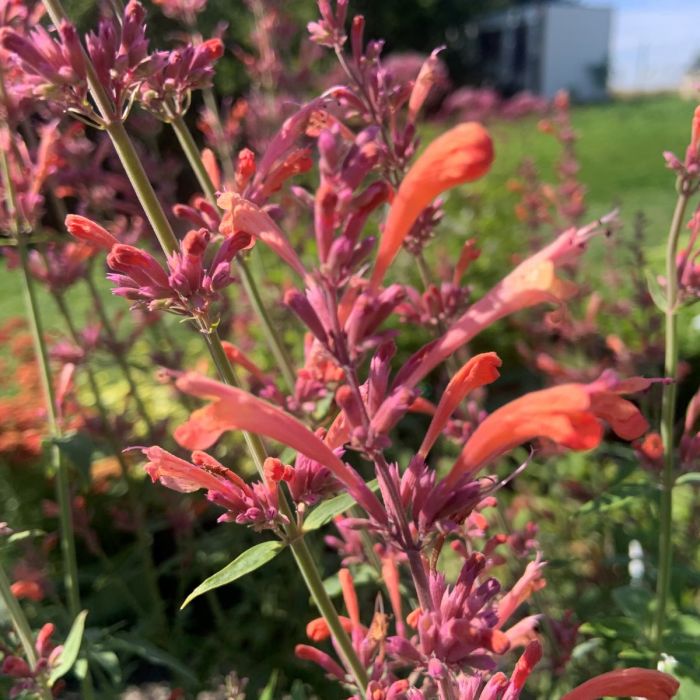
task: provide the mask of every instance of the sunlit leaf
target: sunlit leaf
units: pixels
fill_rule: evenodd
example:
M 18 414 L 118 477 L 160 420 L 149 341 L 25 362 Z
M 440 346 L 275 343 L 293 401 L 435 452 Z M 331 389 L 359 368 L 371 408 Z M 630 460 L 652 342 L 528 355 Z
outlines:
M 286 545 L 282 542 L 275 539 L 257 544 L 244 552 L 222 569 L 204 581 L 189 594 L 181 606 L 181 610 L 194 599 L 202 594 L 232 582 L 259 568 L 273 559 Z
M 309 532 L 319 528 L 331 521 L 336 516 L 344 512 L 354 505 L 356 501 L 349 493 L 344 493 L 325 501 L 324 501 L 314 508 L 304 522 L 304 531 Z M 378 487 L 378 483 L 376 479 L 367 484 L 368 488 L 375 492 Z
M 700 472 L 689 472 L 679 476 L 676 480 L 675 483 L 676 486 L 687 484 L 700 484 Z
M 58 663 L 51 671 L 48 682 L 50 686 L 65 675 L 74 665 L 78 657 L 84 631 L 85 621 L 88 611 L 83 609 L 77 616 L 65 641 Z

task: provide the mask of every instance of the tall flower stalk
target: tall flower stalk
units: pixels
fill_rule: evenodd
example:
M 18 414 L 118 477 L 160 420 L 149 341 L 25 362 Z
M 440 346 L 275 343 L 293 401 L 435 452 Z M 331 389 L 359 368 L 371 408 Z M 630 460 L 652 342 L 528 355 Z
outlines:
M 81 49 L 85 64 L 90 92 L 100 113 L 104 128 L 110 137 L 122 164 L 165 254 L 173 254 L 178 248 L 177 240 L 120 117 L 114 114 L 114 108 L 101 84 L 94 67 L 85 52 Z M 314 601 L 331 629 L 342 653 L 352 670 L 359 687 L 364 688 L 367 684 L 367 675 L 354 650 L 351 641 L 341 624 L 336 611 L 322 584 L 322 579 L 301 533 L 291 521 L 288 537 L 296 561 Z M 216 329 L 207 327 L 205 336 L 209 350 L 222 381 L 233 386 L 237 385 L 234 371 L 223 349 Z M 42 0 L 53 22 L 58 26 L 69 19 L 59 0 Z M 265 450 L 259 438 L 248 434 L 245 438 L 257 468 L 261 472 Z M 285 496 L 281 493 L 281 504 Z
M 700 162 L 700 106 L 695 111 L 691 129 L 691 138 L 683 162 L 671 152 L 663 153 L 667 166 L 677 174 L 676 187 L 678 195 L 667 238 L 665 265 L 665 286 L 662 306 L 665 318 L 665 336 L 664 373 L 669 381 L 663 387 L 660 430 L 663 448 L 659 526 L 659 557 L 656 598 L 656 607 L 652 639 L 657 659 L 664 649 L 664 634 L 667 623 L 668 600 L 670 596 L 673 564 L 673 492 L 678 472 L 677 455 L 681 448 L 676 442 L 676 413 L 679 352 L 678 314 L 683 303 L 694 296 L 693 286 L 685 277 L 684 273 L 696 252 L 697 234 L 697 212 L 689 227 L 693 232 L 686 248 L 679 257 L 680 240 L 686 221 L 686 214 L 690 201 L 700 188 L 698 173 Z
M 273 325 L 265 308 L 254 278 L 245 260 L 240 255 L 235 258 L 235 265 L 240 278 L 249 300 L 261 324 L 267 342 L 278 364 L 288 390 L 293 390 L 295 382 L 295 372 L 289 355 Z M 208 201 L 214 206 L 218 206 L 215 188 L 201 158 L 199 151 L 193 137 L 182 116 L 175 116 L 169 121 L 191 168 L 195 174 L 199 183 Z
M 666 249 L 665 344 L 664 375 L 672 380 L 663 386 L 661 421 L 661 433 L 663 444 L 663 468 L 661 484 L 659 543 L 659 562 L 656 597 L 657 601 L 653 636 L 654 648 L 658 656 L 662 652 L 673 563 L 673 545 L 672 541 L 673 519 L 673 491 L 676 477 L 675 436 L 678 361 L 679 357 L 678 318 L 679 286 L 677 260 L 679 240 L 685 221 L 686 212 L 692 192 L 690 182 L 679 176 L 677 183 L 678 196 L 668 236 Z
M 157 630 L 162 635 L 167 634 L 167 624 L 163 602 L 159 591 L 157 570 L 152 555 L 152 545 L 148 532 L 144 511 L 135 491 L 136 485 L 129 472 L 129 468 L 110 420 L 108 411 L 103 401 L 98 382 L 92 367 L 86 361 L 85 370 L 93 397 L 107 441 L 118 464 L 130 510 L 134 519 L 135 533 L 145 575 L 146 586 L 148 590 Z M 72 341 L 79 346 L 80 339 L 67 302 L 62 294 L 55 293 L 54 298 Z
M 60 541 L 63 563 L 63 573 L 67 604 L 70 615 L 73 620 L 81 610 L 78 573 L 68 468 L 62 456 L 59 444 L 62 434 L 58 416 L 53 380 L 40 312 L 33 280 L 29 267 L 27 240 L 30 231 L 24 230 L 20 223 L 14 188 L 6 152 L 0 148 L 0 171 L 5 192 L 7 210 L 11 220 L 12 232 L 16 239 L 22 272 L 23 292 L 32 339 L 44 394 L 50 440 L 50 461 L 56 482 L 56 495 L 59 508 Z M 92 682 L 88 673 L 80 680 L 83 696 L 89 700 L 93 697 Z
M 129 388 L 129 393 L 140 417 L 144 422 L 149 437 L 154 435 L 155 426 L 143 399 L 138 384 L 133 375 L 132 369 L 125 354 L 118 350 L 118 339 L 90 270 L 85 279 L 94 307 L 110 346 L 111 354 L 120 368 Z

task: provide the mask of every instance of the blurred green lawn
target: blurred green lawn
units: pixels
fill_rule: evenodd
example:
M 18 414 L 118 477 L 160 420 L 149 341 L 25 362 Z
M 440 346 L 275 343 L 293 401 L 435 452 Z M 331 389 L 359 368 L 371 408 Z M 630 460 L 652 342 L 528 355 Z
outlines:
M 580 137 L 577 149 L 581 164 L 581 178 L 588 188 L 589 219 L 595 217 L 620 204 L 625 221 L 631 222 L 636 211 L 643 211 L 649 221 L 648 238 L 656 244 L 650 252 L 650 260 L 659 262 L 663 253 L 662 245 L 675 199 L 673 175 L 665 168 L 662 156 L 663 150 L 672 150 L 682 156 L 687 143 L 694 105 L 671 95 L 646 98 L 573 109 L 573 123 Z M 534 158 L 544 176 L 551 175 L 553 163 L 557 156 L 557 146 L 552 138 L 539 132 L 532 118 L 513 123 L 497 123 L 491 126 L 496 146 L 496 159 L 493 170 L 478 186 L 499 207 L 510 209 L 513 197 L 504 184 L 514 175 L 521 160 L 527 156 Z M 18 273 L 8 269 L 4 261 L 0 261 L 0 321 L 23 312 L 23 305 Z M 450 199 L 446 224 L 464 236 L 480 234 L 468 232 L 459 217 L 461 193 L 455 193 Z M 76 285 L 69 295 L 79 319 L 91 315 L 90 302 L 82 285 Z M 61 328 L 60 321 L 48 296 L 40 290 L 47 328 Z M 116 311 L 126 311 L 126 303 L 107 294 L 107 304 Z M 509 242 L 519 237 L 518 231 L 504 232 L 503 240 Z M 432 126 L 427 129 L 424 141 L 437 129 Z

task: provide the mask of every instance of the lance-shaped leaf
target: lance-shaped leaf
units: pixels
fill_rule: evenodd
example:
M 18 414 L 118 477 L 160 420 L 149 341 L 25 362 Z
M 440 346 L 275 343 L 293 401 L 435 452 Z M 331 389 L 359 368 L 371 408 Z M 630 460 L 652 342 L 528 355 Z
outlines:
M 346 511 L 356 503 L 355 499 L 348 493 L 344 493 L 322 502 L 312 510 L 304 522 L 304 531 L 309 532 L 319 528 L 325 525 L 338 515 Z M 372 491 L 376 491 L 380 485 L 376 479 L 366 484 Z
M 278 540 L 271 540 L 257 544 L 244 552 L 222 569 L 205 580 L 190 593 L 182 604 L 181 609 L 185 607 L 195 598 L 207 592 L 232 582 L 263 566 L 277 556 L 286 545 Z
M 49 686 L 53 686 L 55 682 L 64 676 L 73 666 L 77 660 L 80 649 L 84 631 L 85 621 L 88 611 L 83 609 L 75 618 L 60 655 L 58 663 L 51 671 L 48 682 Z

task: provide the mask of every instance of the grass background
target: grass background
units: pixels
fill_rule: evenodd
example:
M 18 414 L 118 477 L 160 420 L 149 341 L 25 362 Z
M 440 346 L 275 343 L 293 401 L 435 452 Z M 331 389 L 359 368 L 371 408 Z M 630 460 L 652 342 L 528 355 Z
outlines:
M 665 168 L 662 151 L 671 150 L 682 156 L 687 143 L 694 105 L 671 95 L 630 100 L 620 100 L 600 105 L 575 107 L 572 114 L 574 126 L 580 137 L 577 149 L 581 165 L 581 179 L 588 189 L 589 218 L 597 217 L 615 206 L 621 206 L 625 220 L 630 221 L 636 211 L 643 211 L 649 222 L 648 237 L 654 244 L 650 258 L 660 261 L 663 250 L 661 245 L 665 237 L 675 198 L 673 174 Z M 500 122 L 491 126 L 496 146 L 496 157 L 493 169 L 478 185 L 479 190 L 488 193 L 496 205 L 513 201 L 513 195 L 504 187 L 507 180 L 512 177 L 524 157 L 533 157 L 545 178 L 551 176 L 553 163 L 557 155 L 557 146 L 552 138 L 538 132 L 535 119 L 525 119 L 514 123 Z M 20 276 L 9 269 L 3 260 L 0 264 L 0 321 L 22 312 Z M 86 318 L 90 313 L 90 303 L 82 290 L 76 289 L 69 296 L 76 310 Z M 451 196 L 450 210 L 459 212 L 462 193 L 458 191 Z M 61 324 L 55 313 L 49 312 L 46 319 L 47 327 L 59 329 Z M 108 302 L 115 311 L 124 309 L 124 302 L 109 298 Z M 40 291 L 43 307 L 51 309 L 49 297 Z M 424 137 L 425 142 L 437 128 L 431 126 Z M 504 232 L 504 239 L 508 238 L 518 232 Z

